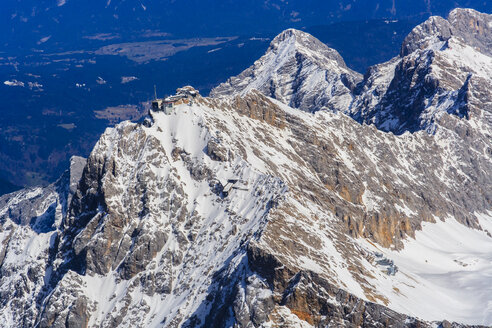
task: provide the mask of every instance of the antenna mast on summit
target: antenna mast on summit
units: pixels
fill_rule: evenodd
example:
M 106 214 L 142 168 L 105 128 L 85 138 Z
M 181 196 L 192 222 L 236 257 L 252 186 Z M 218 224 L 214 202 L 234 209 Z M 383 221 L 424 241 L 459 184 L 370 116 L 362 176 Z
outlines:
M 155 98 L 153 99 L 157 100 L 156 86 L 155 84 L 154 87 L 154 94 Z

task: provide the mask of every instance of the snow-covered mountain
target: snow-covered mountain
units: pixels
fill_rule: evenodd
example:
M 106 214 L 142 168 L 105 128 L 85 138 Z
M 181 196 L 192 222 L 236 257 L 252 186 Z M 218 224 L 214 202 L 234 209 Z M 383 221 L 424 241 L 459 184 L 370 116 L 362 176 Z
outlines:
M 124 122 L 105 131 L 87 160 L 75 158 L 69 171 L 50 187 L 18 191 L 0 198 L 0 320 L 5 327 L 463 327 L 467 325 L 492 325 L 492 144 L 492 127 L 488 107 L 492 94 L 488 84 L 489 54 L 475 48 L 490 39 L 473 35 L 474 18 L 489 19 L 487 15 L 460 9 L 451 13 L 448 24 L 464 27 L 461 36 L 438 41 L 442 34 L 434 34 L 435 17 L 415 29 L 402 47 L 402 56 L 372 68 L 362 79 L 346 68 L 338 54 L 302 32 L 287 30 L 276 38 L 265 56 L 244 73 L 217 88 L 213 97 L 196 97 L 192 103 L 175 105 L 170 114 L 157 111 L 141 123 Z M 414 93 L 444 95 L 444 100 L 462 106 L 458 112 L 442 107 L 432 111 L 429 99 L 418 119 L 418 130 L 398 116 L 399 124 L 384 123 L 397 118 L 376 113 L 403 108 L 412 98 L 395 96 L 397 71 L 413 77 L 411 66 L 401 64 L 432 50 L 443 60 L 426 61 L 439 84 L 429 91 L 427 83 L 409 83 Z M 466 91 L 454 93 L 465 75 L 468 81 Z M 358 87 L 347 87 L 342 76 L 350 75 Z M 276 86 L 274 94 L 263 88 L 265 81 Z M 389 98 L 399 102 L 392 107 L 381 107 Z M 406 133 L 395 134 L 384 131 L 387 126 Z M 330 93 L 322 87 L 328 85 L 342 93 Z M 437 42 L 446 42 L 446 46 L 431 50 Z M 445 62 L 454 73 L 446 75 Z M 458 56 L 471 53 L 465 61 Z
M 230 79 L 213 89 L 210 94 L 213 97 L 219 97 L 235 95 L 244 95 L 255 89 L 292 107 L 311 112 L 323 109 L 328 109 L 334 111 L 346 111 L 353 99 L 352 92 L 357 84 L 363 78 L 360 74 L 349 69 L 345 64 L 342 58 L 336 50 L 330 48 L 309 34 L 298 30 L 288 29 L 277 36 L 271 43 L 266 53 L 250 67 L 237 76 Z
M 231 78 L 211 91 L 211 97 L 243 95 L 249 91 L 255 89 L 292 107 L 311 112 L 324 109 L 343 112 L 362 123 L 375 124 L 379 129 L 400 134 L 406 131 L 414 132 L 422 129 L 432 133 L 437 122 L 447 113 L 462 117 L 475 114 L 484 115 L 491 119 L 492 109 L 482 98 L 487 97 L 492 81 L 492 16 L 469 9 L 455 9 L 449 15 L 448 20 L 434 15 L 418 26 L 409 34 L 402 45 L 400 55 L 387 62 L 371 67 L 363 77 L 347 68 L 339 54 L 308 34 L 295 30 L 286 30 L 274 39 L 265 55 L 238 76 Z
M 376 124 L 380 129 L 397 133 L 424 129 L 430 132 L 434 131 L 436 123 L 447 116 L 443 114 L 447 113 L 462 117 L 474 115 L 486 116 L 492 120 L 492 109 L 485 99 L 491 95 L 489 91 L 492 84 L 492 16 L 467 9 L 456 9 L 451 12 L 447 20 L 440 17 L 432 17 L 414 29 L 407 37 L 402 46 L 400 56 L 387 63 L 372 68 L 368 73 L 355 102 L 352 106 L 352 115 L 362 121 Z

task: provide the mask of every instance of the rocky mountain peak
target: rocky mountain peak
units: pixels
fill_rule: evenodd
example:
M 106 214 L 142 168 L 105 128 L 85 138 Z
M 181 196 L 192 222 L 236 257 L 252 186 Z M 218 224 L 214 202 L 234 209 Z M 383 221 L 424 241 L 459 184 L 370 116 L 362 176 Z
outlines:
M 452 36 L 451 24 L 445 19 L 439 16 L 433 16 L 414 28 L 404 40 L 401 47 L 400 56 L 405 56 L 410 54 L 417 50 L 427 48 L 432 45 L 448 40 Z
M 460 37 L 464 42 L 484 54 L 492 56 L 492 15 L 478 12 L 478 11 L 471 9 L 456 9 L 451 11 L 448 17 L 448 20 L 452 27 L 453 34 Z
M 265 54 L 250 67 L 238 75 L 229 79 L 212 90 L 210 94 L 213 97 L 224 97 L 238 95 L 244 95 L 250 91 L 255 89 L 292 107 L 311 112 L 323 109 L 335 111 L 345 111 L 352 100 L 351 92 L 362 78 L 360 74 L 350 70 L 336 50 L 330 48 L 309 34 L 295 29 L 288 29 L 274 38 Z
M 243 96 L 254 89 L 289 106 L 310 112 L 325 110 L 346 113 L 358 121 L 375 124 L 379 129 L 399 134 L 421 130 L 434 133 L 436 128 L 447 114 L 460 118 L 470 118 L 471 112 L 490 111 L 484 106 L 476 106 L 485 95 L 487 85 L 491 83 L 490 75 L 492 55 L 492 16 L 468 9 L 454 9 L 447 19 L 434 15 L 412 30 L 402 43 L 400 55 L 389 61 L 370 68 L 364 78 L 347 68 L 337 51 L 328 47 L 312 36 L 299 30 L 287 29 L 274 38 L 265 54 L 249 68 L 212 90 L 211 97 Z
M 347 68 L 347 67 L 343 59 L 335 49 L 330 48 L 313 36 L 308 33 L 295 29 L 290 28 L 282 32 L 273 39 L 266 53 L 270 52 L 279 53 L 285 50 L 291 50 L 297 53 L 301 53 L 312 57 L 312 60 L 317 60 L 321 62 L 328 60 L 335 61 L 338 66 L 342 68 Z
M 481 52 L 490 55 L 492 50 L 492 16 L 472 9 L 466 9 L 458 8 L 451 11 L 447 19 L 437 16 L 433 16 L 413 29 L 403 42 L 400 55 L 405 56 L 417 50 L 432 47 L 436 48 L 441 43 L 448 40 L 452 37 L 457 37 L 463 42 Z
M 461 119 L 469 119 L 472 115 L 480 119 L 480 124 L 490 126 L 492 109 L 485 100 L 490 97 L 492 62 L 492 34 L 490 30 L 492 23 L 492 15 L 484 14 L 468 9 L 454 9 L 447 19 L 433 16 L 413 29 L 403 42 L 400 55 L 387 63 L 375 66 L 368 73 L 352 106 L 355 119 L 368 123 L 373 123 L 380 129 L 398 134 L 423 130 L 433 134 L 438 127 L 453 121 L 449 116 Z

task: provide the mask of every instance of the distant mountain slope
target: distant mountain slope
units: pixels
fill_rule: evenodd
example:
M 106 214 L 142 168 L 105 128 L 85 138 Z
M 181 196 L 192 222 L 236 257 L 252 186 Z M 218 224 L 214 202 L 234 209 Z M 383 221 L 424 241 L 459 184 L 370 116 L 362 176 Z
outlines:
M 375 66 L 366 78 L 352 107 L 352 115 L 361 121 L 372 123 L 384 130 L 400 134 L 406 131 L 414 131 L 422 129 L 432 132 L 441 119 L 446 119 L 445 112 L 460 117 L 481 116 L 489 125 L 492 121 L 492 108 L 489 102 L 492 83 L 492 16 L 467 9 L 456 9 L 451 12 L 447 20 L 440 17 L 432 17 L 415 28 L 403 42 L 400 55 L 388 63 Z M 377 92 L 371 91 L 378 88 Z
M 213 97 L 219 97 L 237 95 L 244 95 L 254 89 L 261 91 L 265 95 L 275 98 L 292 107 L 311 112 L 322 109 L 328 109 L 334 111 L 347 111 L 352 101 L 352 91 L 362 79 L 361 75 L 348 68 L 336 50 L 330 48 L 310 35 L 299 30 L 289 29 L 278 35 L 271 43 L 266 53 L 250 67 L 237 76 L 230 79 L 213 89 L 209 94 Z

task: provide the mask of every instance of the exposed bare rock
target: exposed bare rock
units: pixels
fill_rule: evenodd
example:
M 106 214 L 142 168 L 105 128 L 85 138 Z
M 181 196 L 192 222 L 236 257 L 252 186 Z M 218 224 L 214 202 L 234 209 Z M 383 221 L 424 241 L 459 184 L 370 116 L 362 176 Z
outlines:
M 219 139 L 210 139 L 210 140 L 207 144 L 207 154 L 214 160 L 226 162 L 229 158 L 229 155 L 228 150 L 221 145 L 221 140 Z
M 270 100 L 257 91 L 252 91 L 243 97 L 235 96 L 233 106 L 237 109 L 239 113 L 251 118 L 266 122 L 271 125 L 281 128 L 285 127 L 285 114 L 281 109 Z

